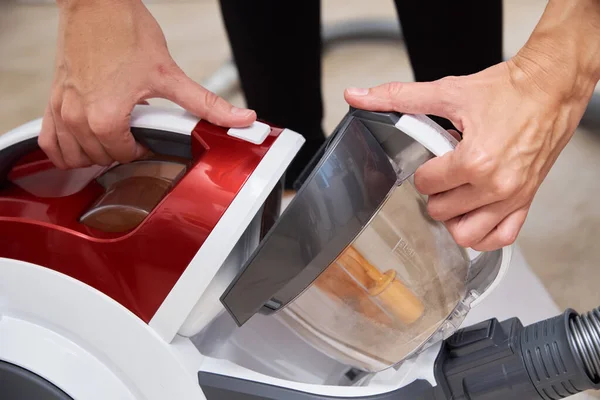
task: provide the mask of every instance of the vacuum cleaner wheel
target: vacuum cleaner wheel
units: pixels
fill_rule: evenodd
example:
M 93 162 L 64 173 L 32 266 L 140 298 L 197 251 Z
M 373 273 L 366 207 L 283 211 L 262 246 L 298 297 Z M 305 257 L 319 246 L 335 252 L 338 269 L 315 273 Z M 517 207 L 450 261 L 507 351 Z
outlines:
M 12 364 L 0 361 L 0 398 L 14 400 L 73 400 L 73 399 L 51 383 L 32 372 Z

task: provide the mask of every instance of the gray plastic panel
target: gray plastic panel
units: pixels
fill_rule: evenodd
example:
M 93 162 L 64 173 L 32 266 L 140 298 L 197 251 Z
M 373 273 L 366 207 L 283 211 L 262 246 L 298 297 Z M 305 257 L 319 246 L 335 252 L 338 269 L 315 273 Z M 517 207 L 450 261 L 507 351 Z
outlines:
M 434 372 L 438 386 L 433 387 L 425 381 L 416 381 L 409 385 L 394 391 L 366 397 L 352 397 L 352 399 L 393 400 L 555 400 L 569 397 L 585 390 L 599 388 L 600 384 L 591 380 L 584 371 L 580 352 L 570 344 L 569 320 L 577 315 L 573 310 L 568 310 L 562 315 L 535 323 L 525 327 L 516 317 L 500 322 L 495 318 L 461 329 L 444 341 L 435 363 Z M 200 385 L 209 400 L 223 399 L 234 400 L 290 400 L 343 399 L 339 397 L 323 396 L 215 374 L 200 372 L 198 376 Z M 599 339 L 593 342 L 598 345 Z
M 238 379 L 226 376 L 203 372 L 198 373 L 199 383 L 207 399 L 208 400 L 334 400 L 349 399 L 346 397 L 340 397 L 324 396 L 311 393 L 297 391 L 288 388 L 269 385 L 262 383 Z M 395 391 L 364 397 L 352 397 L 351 400 L 443 400 L 437 398 L 434 390 L 428 382 L 424 381 L 416 381 L 411 384 Z
M 336 131 L 324 154 L 300 190 L 242 270 L 222 296 L 221 301 L 238 324 L 242 325 L 258 312 L 270 313 L 283 307 L 304 291 L 351 242 L 374 215 L 396 182 L 396 175 L 388 156 L 366 126 L 358 119 L 348 114 Z

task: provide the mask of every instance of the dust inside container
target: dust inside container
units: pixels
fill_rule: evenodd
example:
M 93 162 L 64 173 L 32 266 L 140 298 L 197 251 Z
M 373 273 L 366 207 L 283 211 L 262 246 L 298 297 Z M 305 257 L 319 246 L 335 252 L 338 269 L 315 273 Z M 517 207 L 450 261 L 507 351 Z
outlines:
M 453 315 L 460 320 L 468 306 L 467 283 L 471 261 L 466 250 L 457 245 L 443 224 L 431 219 L 427 213 L 425 200 L 414 187 L 411 180 L 407 179 L 392 189 L 381 207 L 361 232 L 308 288 L 293 301 L 276 314 L 280 320 L 313 346 L 341 362 L 369 372 L 377 372 L 395 365 L 436 339 Z

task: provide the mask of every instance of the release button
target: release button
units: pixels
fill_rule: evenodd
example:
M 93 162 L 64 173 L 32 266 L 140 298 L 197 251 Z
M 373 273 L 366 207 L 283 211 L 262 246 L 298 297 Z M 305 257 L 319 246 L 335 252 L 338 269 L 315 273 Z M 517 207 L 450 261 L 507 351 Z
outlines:
M 228 131 L 228 135 L 259 145 L 263 143 L 263 142 L 269 134 L 271 130 L 270 126 L 264 123 L 256 121 L 248 127 L 242 128 L 230 128 Z

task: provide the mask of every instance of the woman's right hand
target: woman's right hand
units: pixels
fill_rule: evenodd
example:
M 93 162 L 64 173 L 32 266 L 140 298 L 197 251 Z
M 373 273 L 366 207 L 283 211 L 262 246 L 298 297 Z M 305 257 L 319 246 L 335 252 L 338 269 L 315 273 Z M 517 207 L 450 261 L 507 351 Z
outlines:
M 165 98 L 179 105 L 191 113 L 214 124 L 227 127 L 245 127 L 255 121 L 256 115 L 253 110 L 239 109 L 191 80 L 176 64 L 169 53 L 164 35 L 157 22 L 140 0 L 58 0 L 60 14 L 55 72 L 50 99 L 44 115 L 39 144 L 53 163 L 60 169 L 83 167 L 95 164 L 108 166 L 115 161 L 127 163 L 143 155 L 145 149 L 135 141 L 130 131 L 130 115 L 135 105 L 151 98 Z

